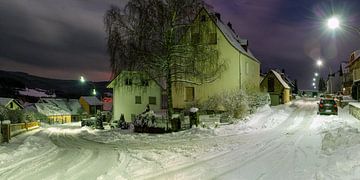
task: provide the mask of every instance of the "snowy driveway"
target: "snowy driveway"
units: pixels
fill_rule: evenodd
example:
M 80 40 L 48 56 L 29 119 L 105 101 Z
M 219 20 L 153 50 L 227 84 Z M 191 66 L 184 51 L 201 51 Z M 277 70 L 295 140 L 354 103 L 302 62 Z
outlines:
M 243 122 L 214 129 L 192 129 L 187 131 L 162 135 L 133 134 L 128 132 L 114 130 L 98 131 L 71 125 L 44 128 L 15 138 L 11 144 L 5 144 L 0 147 L 0 179 L 166 179 L 355 179 L 360 177 L 360 145 L 359 121 L 348 114 L 348 109 L 340 109 L 339 116 L 320 116 L 316 114 L 317 108 L 316 100 L 298 100 L 289 105 L 283 105 L 270 108 L 266 106 Z

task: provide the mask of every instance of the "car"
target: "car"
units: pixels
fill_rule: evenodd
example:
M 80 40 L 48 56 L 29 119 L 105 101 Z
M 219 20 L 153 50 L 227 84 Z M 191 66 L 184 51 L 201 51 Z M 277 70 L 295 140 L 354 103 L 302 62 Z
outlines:
M 338 115 L 338 109 L 336 101 L 334 99 L 326 98 L 324 99 L 320 99 L 320 102 L 318 104 L 318 114 L 323 115 L 323 114 L 330 115 Z
M 95 126 L 97 118 L 96 120 L 96 117 L 92 117 L 88 119 L 82 119 L 81 124 L 82 128 L 84 126 Z

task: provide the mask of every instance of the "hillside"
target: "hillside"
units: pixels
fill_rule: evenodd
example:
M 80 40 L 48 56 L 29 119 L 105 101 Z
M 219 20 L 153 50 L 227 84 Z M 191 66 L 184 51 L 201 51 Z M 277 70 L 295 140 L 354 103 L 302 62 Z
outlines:
M 105 92 L 111 92 L 111 90 L 106 88 L 106 87 L 109 82 L 105 81 L 101 82 L 86 83 L 82 84 L 79 80 L 67 80 L 53 79 L 35 76 L 26 73 L 18 72 L 0 71 L 0 96 L 5 97 L 14 97 L 19 96 L 19 90 L 31 89 L 43 91 L 47 94 L 51 95 L 55 93 L 57 97 L 68 98 L 77 98 L 83 95 L 90 95 L 92 90 L 94 86 L 99 94 L 103 94 Z

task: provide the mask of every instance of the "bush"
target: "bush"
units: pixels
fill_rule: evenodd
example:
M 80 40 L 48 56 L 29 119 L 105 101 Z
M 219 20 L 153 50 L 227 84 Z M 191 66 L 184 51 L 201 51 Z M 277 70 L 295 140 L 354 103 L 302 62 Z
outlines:
M 3 121 L 8 119 L 8 109 L 3 106 L 0 106 L 0 121 Z
M 9 110 L 7 114 L 8 116 L 8 118 L 11 122 L 13 124 L 25 122 L 25 118 L 24 113 L 20 110 Z
M 203 110 L 225 111 L 225 116 L 229 116 L 229 117 L 238 119 L 243 118 L 250 114 L 255 112 L 257 108 L 269 104 L 270 98 L 267 93 L 253 92 L 247 94 L 247 93 L 242 90 L 234 90 L 232 91 L 228 91 L 211 97 L 200 106 Z

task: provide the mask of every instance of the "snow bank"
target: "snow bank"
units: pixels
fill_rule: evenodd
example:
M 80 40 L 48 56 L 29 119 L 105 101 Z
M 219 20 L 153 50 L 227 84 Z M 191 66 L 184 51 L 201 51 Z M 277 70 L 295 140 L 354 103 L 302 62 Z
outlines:
M 335 151 L 340 148 L 347 148 L 358 145 L 360 144 L 360 134 L 358 129 L 349 126 L 345 126 L 343 127 L 339 127 L 336 129 L 332 131 L 328 131 L 324 133 L 324 136 L 322 140 L 322 150 L 327 154 L 329 154 Z

